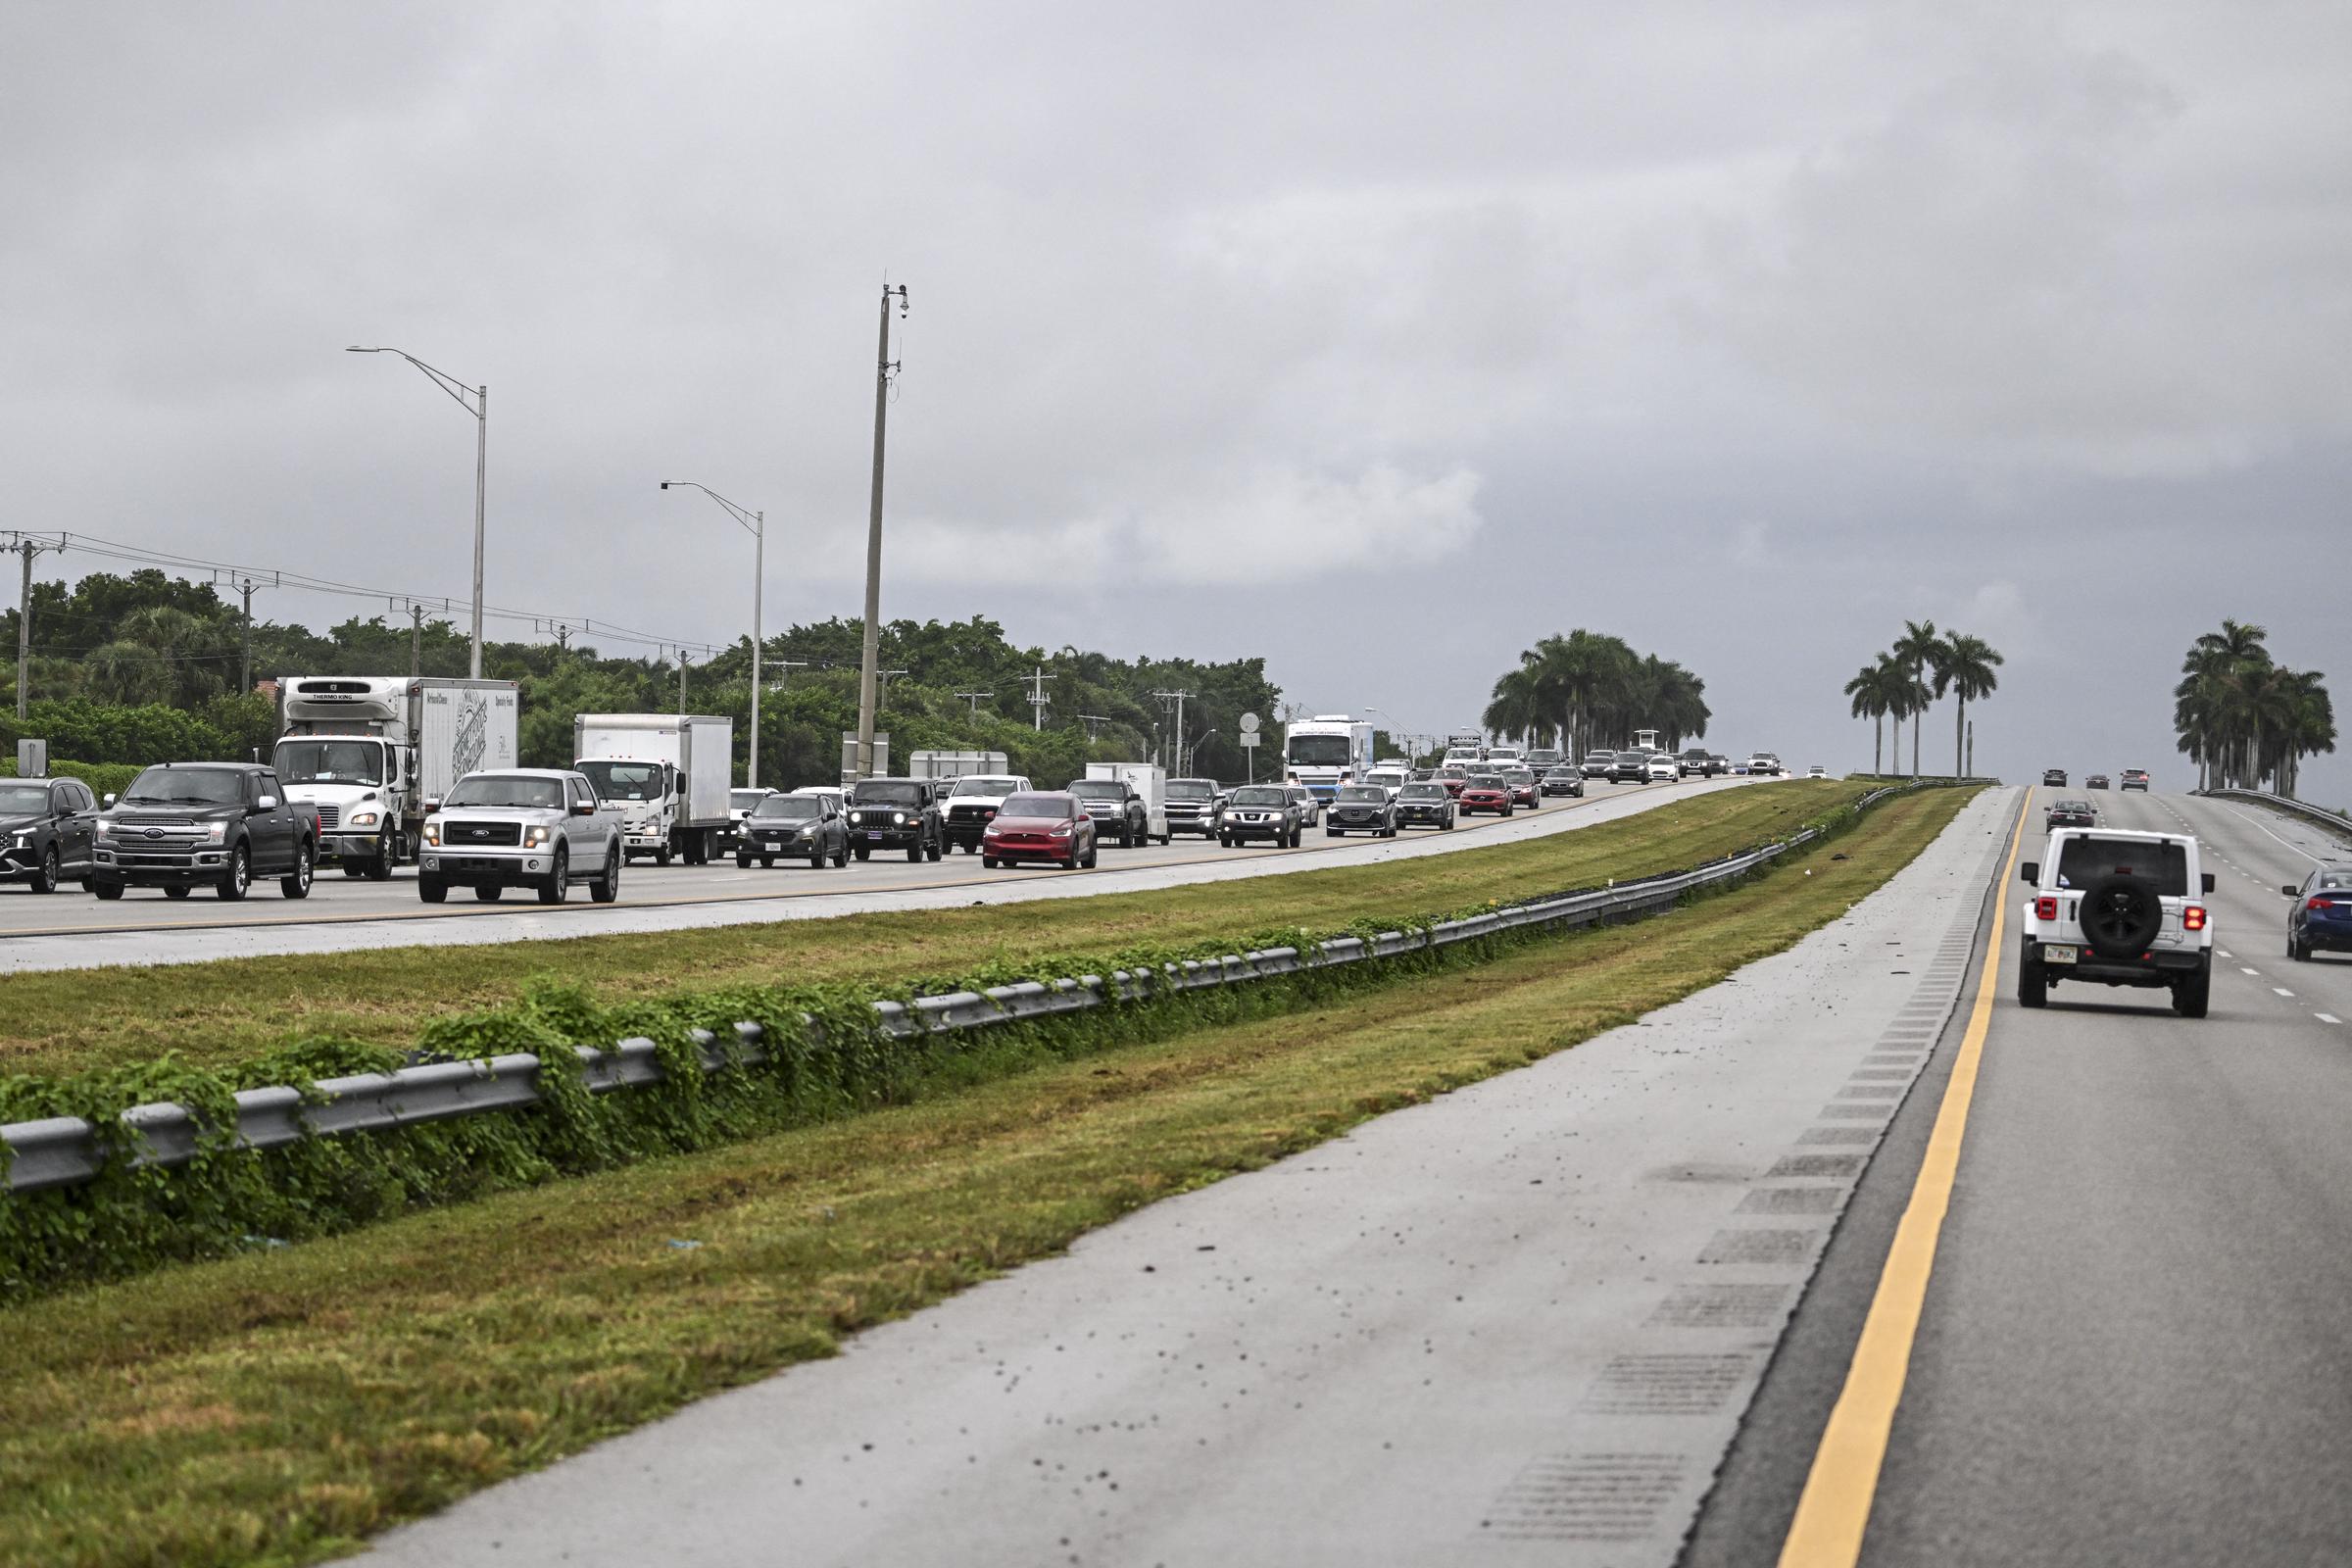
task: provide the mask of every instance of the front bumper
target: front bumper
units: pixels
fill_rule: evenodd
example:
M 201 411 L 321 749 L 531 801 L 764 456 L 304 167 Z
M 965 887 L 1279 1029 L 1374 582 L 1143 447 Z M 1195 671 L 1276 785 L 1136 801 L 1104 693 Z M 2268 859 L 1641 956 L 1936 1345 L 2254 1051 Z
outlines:
M 379 855 L 382 838 L 380 829 L 349 832 L 335 831 L 320 839 L 317 857 L 321 861 L 373 859 Z
M 819 841 L 815 835 L 802 834 L 766 836 L 755 833 L 740 836 L 730 852 L 739 857 L 762 858 L 805 857 L 814 852 Z
M 1399 828 L 1416 825 L 1442 827 L 1453 814 L 1442 807 L 1408 807 L 1399 810 L 1396 823 Z
M 511 849 L 468 847 L 461 851 L 429 847 L 421 851 L 418 863 L 419 874 L 456 882 L 514 882 L 547 875 L 554 868 L 551 849 L 545 846 L 528 849 Z
M 1005 862 L 1034 859 L 1076 865 L 1078 835 L 1057 839 L 1042 834 L 990 837 L 982 840 L 982 856 Z
M 1391 825 L 1379 815 L 1370 815 L 1359 817 L 1336 811 L 1326 815 L 1324 825 L 1327 832 L 1346 833 L 1355 831 L 1374 833 L 1385 833 Z
M 901 825 L 852 824 L 849 828 L 849 841 L 853 848 L 904 850 L 918 847 L 925 840 L 922 826 L 918 821 Z
M 209 886 L 225 874 L 231 846 L 207 844 L 201 847 L 128 850 L 117 845 L 99 845 L 94 852 L 94 874 L 98 879 L 137 887 Z
M 0 882 L 32 878 L 37 872 L 41 858 L 42 846 L 35 842 L 19 845 L 12 841 L 0 845 Z
M 1172 806 L 1167 808 L 1168 829 L 1172 833 L 1196 833 L 1213 838 L 1217 830 L 1215 813 L 1196 810 L 1184 810 Z

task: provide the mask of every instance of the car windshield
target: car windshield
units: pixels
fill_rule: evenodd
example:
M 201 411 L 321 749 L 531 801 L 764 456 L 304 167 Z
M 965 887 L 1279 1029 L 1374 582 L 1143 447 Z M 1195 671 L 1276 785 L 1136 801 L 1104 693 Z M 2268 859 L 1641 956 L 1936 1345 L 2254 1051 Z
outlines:
M 1286 790 L 1273 787 L 1253 787 L 1246 786 L 1234 791 L 1229 798 L 1229 804 L 1241 807 L 1278 808 L 1287 805 L 1290 799 Z
M 1388 798 L 1386 790 L 1375 786 L 1349 786 L 1340 789 L 1339 798 L 1343 802 L 1366 804 L 1384 804 Z
M 234 805 L 244 798 L 244 774 L 226 769 L 175 768 L 157 767 L 142 772 L 121 799 L 126 804 Z
M 1288 739 L 1285 755 L 1289 763 L 1295 765 L 1344 767 L 1352 760 L 1350 739 L 1343 735 L 1295 735 Z
M 1408 784 L 1401 793 L 1400 799 L 1408 801 L 1438 801 L 1446 799 L 1447 793 L 1441 784 Z
M 563 786 L 557 779 L 502 774 L 473 774 L 462 779 L 443 802 L 446 807 L 466 807 L 560 809 L 563 805 Z
M 1468 787 L 1487 789 L 1498 789 L 1503 787 L 1503 781 L 1499 775 L 1489 773 L 1472 774 L 1467 781 Z
M 1012 777 L 972 775 L 957 779 L 951 792 L 954 796 L 1004 797 L 1021 787 L 1021 781 Z
M 288 740 L 279 742 L 273 757 L 274 770 L 285 783 L 330 782 L 373 786 L 382 784 L 382 747 L 377 743 L 348 740 Z
M 1204 801 L 1213 799 L 1215 791 L 1213 785 L 1207 781 L 1176 780 L 1169 782 L 1166 788 L 1166 799 L 1173 801 Z
M 2055 808 L 2059 812 L 2088 813 L 2092 809 L 2088 802 L 2077 800 L 2060 801 Z
M 1647 760 L 1643 754 L 1636 752 L 1623 752 L 1616 755 L 1617 762 L 1624 765 L 1645 765 Z
M 1125 787 L 1117 781 L 1105 780 L 1078 780 L 1068 786 L 1069 793 L 1083 799 L 1105 800 L 1119 800 L 1124 797 Z
M 1069 819 L 1074 809 L 1074 802 L 1064 797 L 1047 794 L 1017 794 L 1006 798 L 999 812 L 999 818 L 1014 817 L 1055 819 Z
M 2125 877 L 2152 883 L 2160 896 L 2182 897 L 2187 893 L 2187 851 L 2180 841 L 2152 841 L 2084 837 L 2068 840 L 2062 847 L 2056 886 L 2079 891 L 2108 877 Z
M 588 760 L 579 763 L 579 771 L 586 774 L 602 799 L 622 802 L 643 802 L 661 799 L 663 793 L 662 765 L 654 762 Z
M 44 784 L 34 784 L 0 782 L 0 815 L 29 814 L 44 813 L 48 808 L 48 787 Z
M 730 805 L 733 809 L 748 810 L 755 808 L 770 794 L 766 791 L 746 789 L 730 791 Z
M 864 806 L 888 806 L 906 808 L 919 808 L 923 803 L 923 787 L 915 782 L 863 780 L 856 785 L 851 798 L 853 804 Z
M 1574 776 L 1574 770 L 1565 766 L 1555 766 L 1547 770 L 1545 777 L 1550 778 L 1565 778 Z
M 823 802 L 813 797 L 770 796 L 760 801 L 750 813 L 754 818 L 764 819 L 808 820 L 820 816 Z

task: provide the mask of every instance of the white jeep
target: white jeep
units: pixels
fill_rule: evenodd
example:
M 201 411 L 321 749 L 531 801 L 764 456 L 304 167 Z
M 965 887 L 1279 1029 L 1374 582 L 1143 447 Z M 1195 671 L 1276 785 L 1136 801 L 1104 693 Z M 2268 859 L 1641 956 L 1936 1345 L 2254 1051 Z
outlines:
M 2170 989 L 2174 1009 L 2184 1017 L 2203 1018 L 2208 1011 L 2214 930 L 2204 897 L 2214 891 L 2215 877 L 2202 871 L 2198 841 L 2189 835 L 2063 827 L 2050 833 L 2041 861 L 2021 863 L 2020 877 L 2034 889 L 2022 918 L 2018 996 L 2021 1006 L 2041 1008 L 2060 980 Z

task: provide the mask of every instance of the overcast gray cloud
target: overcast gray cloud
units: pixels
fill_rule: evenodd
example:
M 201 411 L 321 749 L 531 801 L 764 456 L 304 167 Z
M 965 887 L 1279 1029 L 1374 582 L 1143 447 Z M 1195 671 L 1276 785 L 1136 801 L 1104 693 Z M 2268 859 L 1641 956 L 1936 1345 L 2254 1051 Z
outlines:
M 1853 766 L 1869 756 L 1837 687 L 1909 616 L 1975 629 L 2009 654 L 2002 694 L 1981 711 L 1980 760 L 2001 770 L 2170 765 L 2169 684 L 2186 641 L 2226 613 L 2269 624 L 2281 659 L 2328 668 L 2339 614 L 2352 312 L 2352 7 L 2240 3 L 2203 6 L 731 7 L 16 6 L 0 78 L 1 442 L 11 468 L 9 526 L 64 528 L 455 596 L 466 582 L 472 429 L 406 366 L 338 351 L 382 341 L 492 388 L 490 598 L 718 641 L 747 621 L 739 534 L 656 480 L 699 478 L 771 517 L 769 621 L 855 612 L 859 587 L 876 291 L 886 272 L 913 290 L 892 437 L 887 613 L 998 616 L 1019 640 L 1218 658 L 1262 651 L 1291 695 L 1320 710 L 1374 704 L 1424 729 L 1473 718 L 1497 671 L 1543 633 L 1591 624 L 1681 660 L 1708 677 L 1720 745 Z M 270 612 L 318 623 L 350 607 L 288 597 Z M 2306 780 L 2352 800 L 2352 768 L 2330 760 Z

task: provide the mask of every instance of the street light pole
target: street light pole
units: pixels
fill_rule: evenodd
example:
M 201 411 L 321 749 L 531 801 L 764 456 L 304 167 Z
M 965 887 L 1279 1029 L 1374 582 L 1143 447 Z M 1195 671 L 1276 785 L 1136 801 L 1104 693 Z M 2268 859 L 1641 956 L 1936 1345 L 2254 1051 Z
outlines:
M 760 756 L 760 712 L 762 695 L 761 670 L 764 526 L 763 511 L 750 512 L 699 483 L 688 481 L 661 481 L 661 488 L 665 491 L 673 486 L 701 490 L 754 535 L 756 543 L 755 599 L 752 639 L 750 745 L 746 781 L 747 788 L 757 788 Z
M 478 680 L 482 677 L 484 559 L 486 494 L 487 385 L 470 387 L 400 349 L 351 346 L 347 353 L 394 353 L 416 368 L 477 420 L 476 502 L 472 557 L 472 590 L 469 668 L 471 677 Z
M 885 439 L 888 394 L 891 374 L 897 368 L 889 359 L 889 314 L 895 294 L 903 318 L 908 310 L 906 285 L 884 285 L 881 293 L 874 429 L 858 733 L 855 762 L 858 778 L 871 777 L 879 648 L 879 583 L 881 564 Z

